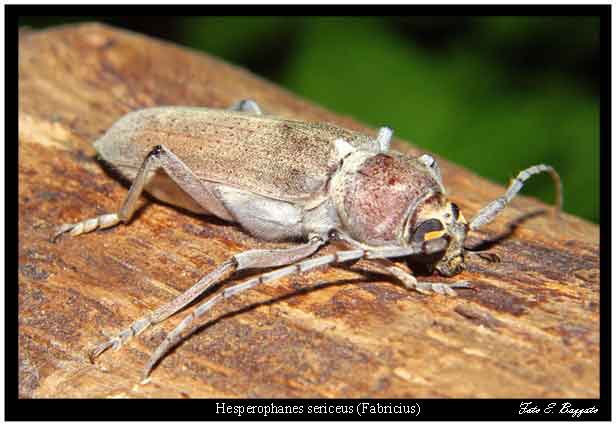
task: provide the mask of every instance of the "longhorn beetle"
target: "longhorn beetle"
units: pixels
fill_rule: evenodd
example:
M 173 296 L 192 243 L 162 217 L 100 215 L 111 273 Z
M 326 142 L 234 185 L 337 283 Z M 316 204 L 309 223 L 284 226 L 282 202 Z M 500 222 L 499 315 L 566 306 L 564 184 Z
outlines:
M 133 322 L 129 327 L 91 351 L 92 360 L 110 347 L 117 349 L 129 339 L 181 310 L 214 285 L 240 270 L 276 268 L 271 271 L 224 289 L 195 308 L 160 344 L 145 367 L 144 379 L 154 366 L 181 338 L 182 332 L 218 302 L 254 287 L 292 274 L 305 272 L 321 266 L 351 262 L 360 259 L 378 259 L 378 270 L 401 281 L 405 286 L 423 293 L 455 294 L 454 288 L 468 288 L 470 284 L 464 281 L 451 284 L 421 282 L 386 259 L 404 257 L 431 265 L 443 276 L 453 276 L 464 269 L 464 242 L 468 233 L 492 221 L 516 195 L 531 176 L 543 172 L 551 173 L 556 187 L 556 212 L 562 205 L 560 178 L 552 167 L 544 164 L 534 165 L 519 173 L 502 196 L 483 207 L 469 223 L 455 204 L 447 200 L 438 165 L 429 154 L 412 158 L 390 149 L 393 130 L 382 126 L 375 138 L 330 124 L 293 121 L 263 114 L 253 100 L 243 100 L 226 110 L 184 107 L 159 107 L 134 111 L 119 119 L 94 145 L 101 159 L 133 183 L 119 211 L 76 223 L 62 225 L 52 239 L 67 232 L 74 236 L 129 221 L 144 190 L 158 199 L 199 214 L 209 214 L 239 225 L 254 236 L 269 241 L 304 240 L 301 244 L 286 249 L 252 250 L 233 255 L 175 299 Z M 306 259 L 333 238 L 346 242 L 351 249 Z

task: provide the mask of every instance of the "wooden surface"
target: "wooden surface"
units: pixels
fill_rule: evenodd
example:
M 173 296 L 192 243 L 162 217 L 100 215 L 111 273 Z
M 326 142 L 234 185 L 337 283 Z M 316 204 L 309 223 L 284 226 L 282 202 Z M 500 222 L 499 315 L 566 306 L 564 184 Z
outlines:
M 322 269 L 254 290 L 214 309 L 202 329 L 168 355 L 154 371 L 150 384 L 139 384 L 141 371 L 153 349 L 185 315 L 185 311 L 140 335 L 118 352 L 105 352 L 94 365 L 87 362 L 87 350 L 185 289 L 232 254 L 249 248 L 285 245 L 262 243 L 223 221 L 188 215 L 162 204 L 149 203 L 131 224 L 74 238 L 63 238 L 54 245 L 47 240 L 57 225 L 116 210 L 127 191 L 94 160 L 91 143 L 118 118 L 130 110 L 157 105 L 189 105 L 224 107 L 244 97 L 255 98 L 268 112 L 309 120 L 328 121 L 374 133 L 353 120 L 319 108 L 245 71 L 205 55 L 128 32 L 94 24 L 21 32 L 19 51 L 19 396 L 24 397 L 598 397 L 599 387 L 599 227 L 565 214 L 557 223 L 547 214 L 533 214 L 548 207 L 528 198 L 518 198 L 498 220 L 470 238 L 471 245 L 501 236 L 519 221 L 513 233 L 490 246 L 488 251 L 501 257 L 498 263 L 470 255 L 468 271 L 448 281 L 463 279 L 473 282 L 477 291 L 463 290 L 458 298 L 417 294 L 386 278 L 336 268 Z M 486 202 L 501 194 L 503 189 L 441 159 L 445 185 L 468 219 Z M 396 147 L 416 155 L 417 151 L 397 142 Z M 444 280 L 430 275 L 423 280 Z

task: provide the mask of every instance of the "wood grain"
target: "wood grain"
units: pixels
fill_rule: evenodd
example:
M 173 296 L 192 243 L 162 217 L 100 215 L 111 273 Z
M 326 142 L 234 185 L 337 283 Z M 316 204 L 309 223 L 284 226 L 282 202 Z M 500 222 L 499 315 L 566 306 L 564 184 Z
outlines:
M 95 24 L 22 32 L 19 42 L 19 388 L 20 397 L 597 397 L 599 390 L 599 227 L 564 213 L 558 222 L 540 211 L 550 207 L 521 196 L 498 220 L 470 238 L 470 244 L 482 244 L 501 261 L 469 255 L 469 269 L 455 278 L 473 281 L 477 291 L 463 290 L 457 298 L 423 295 L 405 290 L 401 285 L 376 275 L 335 268 L 319 270 L 249 292 L 214 309 L 201 329 L 164 359 L 154 371 L 150 384 L 139 384 L 141 370 L 155 347 L 186 313 L 182 313 L 149 330 L 118 351 L 105 353 L 92 365 L 87 360 L 86 351 L 157 306 L 171 299 L 234 253 L 257 247 L 285 246 L 260 242 L 229 223 L 187 214 L 158 203 L 145 204 L 131 224 L 50 244 L 49 237 L 57 225 L 116 210 L 127 191 L 95 161 L 91 143 L 123 114 L 134 109 L 158 105 L 188 105 L 223 107 L 248 96 L 255 99 L 269 112 L 306 120 L 327 121 L 374 134 L 374 129 L 314 105 L 246 71 L 203 54 L 135 34 Z M 439 157 L 446 187 L 468 217 L 504 189 Z M 419 151 L 397 140 L 394 147 L 415 154 Z M 429 275 L 423 280 L 443 280 Z

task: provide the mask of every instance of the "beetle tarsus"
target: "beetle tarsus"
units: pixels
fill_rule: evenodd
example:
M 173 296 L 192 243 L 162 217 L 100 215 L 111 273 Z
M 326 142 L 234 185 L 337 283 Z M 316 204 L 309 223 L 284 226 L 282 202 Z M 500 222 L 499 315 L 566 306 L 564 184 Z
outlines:
M 105 214 L 73 224 L 62 224 L 50 240 L 54 242 L 63 234 L 68 232 L 72 236 L 77 236 L 82 234 L 91 232 L 97 229 L 102 229 L 114 226 L 119 223 L 120 220 L 118 214 L 114 213 L 109 214 Z

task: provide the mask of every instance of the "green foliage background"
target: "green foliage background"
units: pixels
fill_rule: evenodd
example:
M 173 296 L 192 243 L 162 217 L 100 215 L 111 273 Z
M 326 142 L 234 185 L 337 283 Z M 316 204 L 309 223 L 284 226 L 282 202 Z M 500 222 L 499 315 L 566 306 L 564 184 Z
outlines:
M 140 17 L 22 18 L 20 24 L 38 28 L 65 22 L 102 21 L 177 42 L 221 57 L 278 83 L 292 91 L 340 113 L 352 116 L 376 127 L 387 124 L 394 128 L 396 135 L 460 164 L 487 178 L 505 184 L 519 170 L 535 163 L 546 163 L 554 166 L 562 175 L 566 211 L 596 222 L 599 218 L 599 20 L 595 17 L 422 17 Z M 552 180 L 545 176 L 530 181 L 523 193 L 553 202 Z

